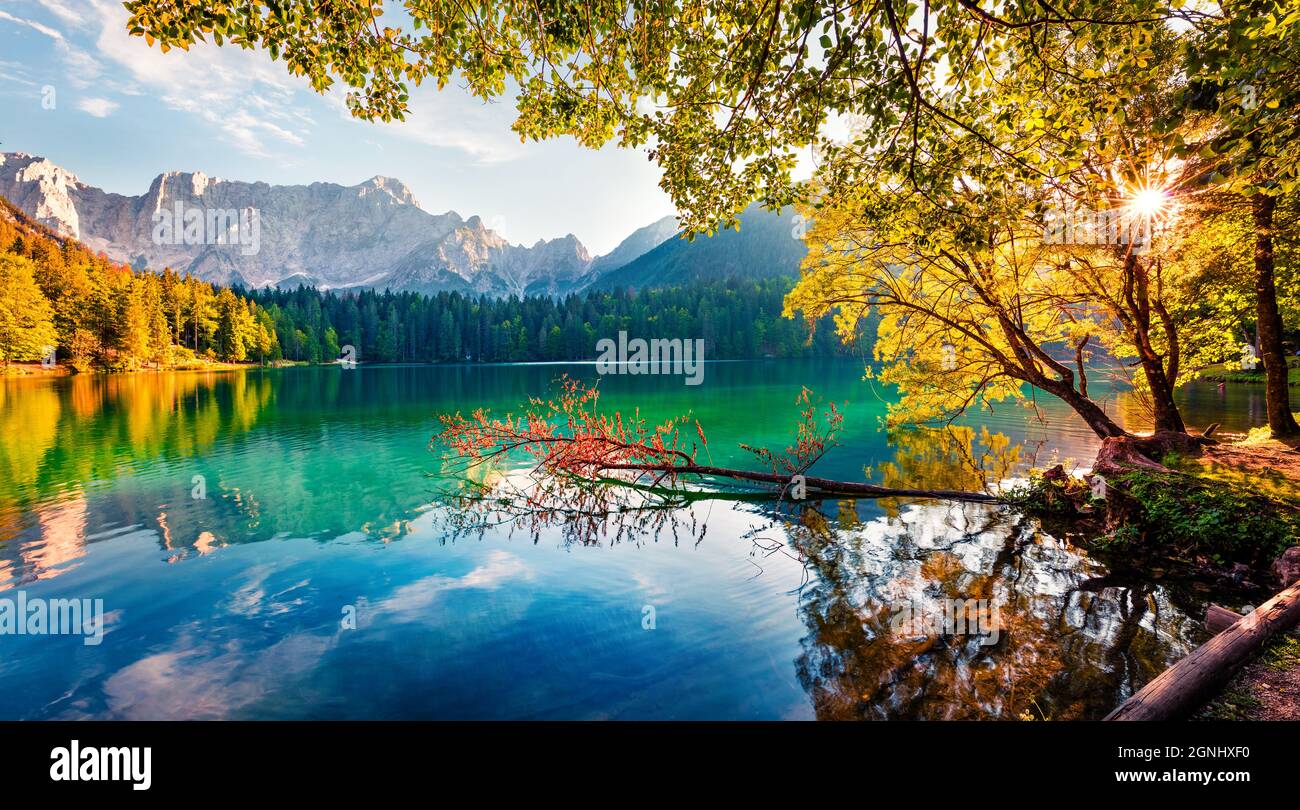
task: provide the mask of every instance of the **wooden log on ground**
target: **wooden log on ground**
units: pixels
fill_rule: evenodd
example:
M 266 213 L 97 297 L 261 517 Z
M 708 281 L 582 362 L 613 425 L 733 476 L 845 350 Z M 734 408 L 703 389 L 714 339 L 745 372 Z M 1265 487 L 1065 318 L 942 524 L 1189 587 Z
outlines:
M 1163 720 L 1184 718 L 1197 709 L 1239 669 L 1243 663 L 1275 633 L 1286 631 L 1300 622 L 1300 581 L 1297 581 L 1178 662 L 1162 673 L 1105 718 L 1109 720 Z

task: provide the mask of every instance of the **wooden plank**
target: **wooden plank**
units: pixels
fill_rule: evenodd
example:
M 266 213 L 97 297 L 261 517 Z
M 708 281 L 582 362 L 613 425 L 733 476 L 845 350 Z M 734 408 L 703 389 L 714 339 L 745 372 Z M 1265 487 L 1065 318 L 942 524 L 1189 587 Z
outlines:
M 1109 720 L 1166 720 L 1186 717 L 1198 708 L 1240 668 L 1245 661 L 1275 633 L 1287 630 L 1300 622 L 1300 580 L 1292 585 L 1167 669 L 1105 718 Z

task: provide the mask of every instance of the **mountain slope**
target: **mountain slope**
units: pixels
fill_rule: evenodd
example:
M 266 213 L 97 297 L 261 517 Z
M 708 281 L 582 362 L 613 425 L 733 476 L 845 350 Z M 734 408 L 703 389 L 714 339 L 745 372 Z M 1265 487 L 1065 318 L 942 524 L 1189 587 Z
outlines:
M 655 222 L 634 231 L 609 253 L 594 260 L 589 271 L 591 280 L 626 265 L 675 236 L 679 231 L 678 219 L 674 216 L 666 216 Z
M 793 214 L 788 209 L 780 215 L 752 204 L 740 216 L 740 231 L 724 230 L 711 237 L 698 236 L 694 241 L 675 239 L 666 241 L 627 264 L 605 273 L 590 285 L 596 289 L 661 287 L 701 280 L 718 280 L 730 277 L 765 278 L 797 275 L 806 250 L 798 232 Z
M 116 260 L 159 271 L 166 266 L 220 284 L 241 283 L 259 287 L 298 274 L 325 286 L 346 286 L 379 275 L 422 242 L 450 233 L 461 219 L 453 213 L 435 216 L 419 208 L 409 190 L 399 181 L 379 176 L 351 187 L 319 182 L 306 186 L 275 186 L 209 177 L 203 173 L 169 172 L 156 177 L 145 194 L 131 197 L 103 192 L 46 159 L 21 153 L 0 153 L 0 192 L 35 219 L 64 236 L 70 236 Z M 228 226 L 240 222 L 244 227 L 231 232 Z
M 166 266 L 220 284 L 241 283 L 250 286 L 309 284 L 322 287 L 372 286 L 422 290 L 463 289 L 495 295 L 566 291 L 588 272 L 593 260 L 575 237 L 539 243 L 532 248 L 509 244 L 474 217 L 466 221 L 453 211 L 436 216 L 421 209 L 409 189 L 398 180 L 378 176 L 352 187 L 320 182 L 305 186 L 275 186 L 209 177 L 202 173 L 169 172 L 158 176 L 144 195 L 131 197 L 103 192 L 47 159 L 21 153 L 0 153 L 0 192 L 31 217 L 62 235 L 72 237 L 116 260 L 159 271 Z
M 530 248 L 510 244 L 485 226 L 479 217 L 475 216 L 457 226 L 447 235 L 421 244 L 395 264 L 385 283 L 393 289 L 432 292 L 444 290 L 478 294 L 507 295 L 563 295 L 579 288 L 592 263 L 592 259 L 580 241 L 571 234 L 555 240 L 539 241 Z

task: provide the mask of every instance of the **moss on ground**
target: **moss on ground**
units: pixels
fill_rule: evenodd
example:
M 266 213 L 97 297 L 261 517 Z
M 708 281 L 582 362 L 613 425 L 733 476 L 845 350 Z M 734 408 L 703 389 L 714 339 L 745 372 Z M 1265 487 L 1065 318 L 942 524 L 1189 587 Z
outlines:
M 1300 637 L 1290 633 L 1276 637 L 1265 649 L 1260 658 L 1263 665 L 1275 671 L 1286 671 L 1300 666 Z
M 1111 543 L 1121 547 L 1140 547 L 1187 559 L 1204 557 L 1217 564 L 1244 563 L 1256 568 L 1266 567 L 1287 548 L 1300 542 L 1300 507 L 1229 484 L 1202 480 L 1188 475 L 1160 473 L 1142 470 L 1126 473 L 1110 481 L 1110 489 L 1120 495 L 1108 511 L 1113 518 L 1118 511 L 1123 513 L 1111 532 Z
M 1107 501 L 1093 500 L 1088 484 L 1072 477 L 1051 474 L 1032 476 L 1029 484 L 1008 493 L 1006 500 L 1017 508 L 1042 518 L 1071 521 L 1099 547 L 1133 555 L 1186 563 L 1222 566 L 1241 563 L 1263 572 L 1284 549 L 1300 543 L 1300 506 L 1233 484 L 1181 473 L 1135 470 L 1107 479 Z

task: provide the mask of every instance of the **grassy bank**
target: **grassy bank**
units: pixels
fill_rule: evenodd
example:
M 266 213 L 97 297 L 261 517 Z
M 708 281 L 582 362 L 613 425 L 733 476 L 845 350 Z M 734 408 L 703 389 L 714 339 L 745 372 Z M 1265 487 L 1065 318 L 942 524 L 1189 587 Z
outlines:
M 244 362 L 240 363 L 191 359 L 167 365 L 143 365 L 136 368 L 115 368 L 107 369 L 95 368 L 80 371 L 66 364 L 47 367 L 37 363 L 12 363 L 7 366 L 0 366 L 0 377 L 54 377 L 67 376 L 78 373 L 147 373 L 154 372 L 242 370 L 262 368 L 279 368 L 311 365 L 303 361 L 279 361 L 263 364 L 256 362 Z
M 1255 383 L 1263 385 L 1266 381 L 1262 362 L 1255 370 L 1249 371 L 1242 370 L 1239 363 L 1220 363 L 1200 370 L 1196 372 L 1194 379 L 1213 382 L 1230 383 Z M 1288 358 L 1288 380 L 1290 386 L 1300 386 L 1300 358 Z
M 1031 476 L 1030 483 L 1009 494 L 1010 503 L 1069 532 L 1079 542 L 1097 549 L 1121 554 L 1129 563 L 1179 567 L 1194 572 L 1267 581 L 1269 564 L 1287 548 L 1300 543 L 1300 450 L 1271 441 L 1249 440 L 1232 444 L 1210 446 L 1197 456 L 1167 456 L 1160 461 L 1167 467 L 1134 468 L 1106 477 L 1105 499 L 1096 498 L 1088 482 L 1054 469 Z
M 1215 699 L 1211 701 L 1196 714 L 1195 720 L 1300 720 L 1300 630 L 1278 634 L 1239 671 Z

